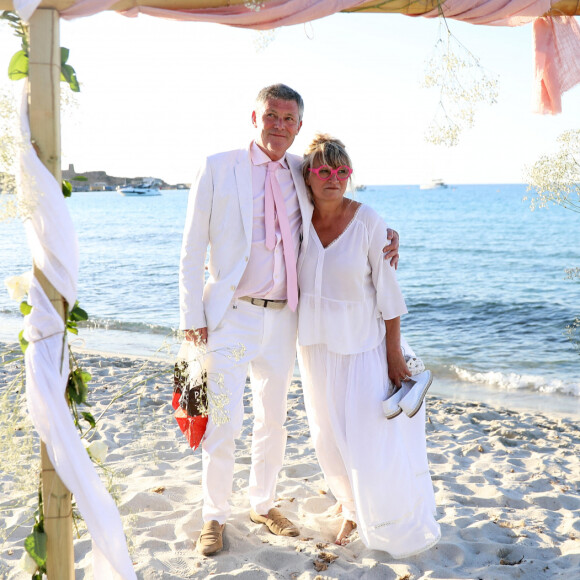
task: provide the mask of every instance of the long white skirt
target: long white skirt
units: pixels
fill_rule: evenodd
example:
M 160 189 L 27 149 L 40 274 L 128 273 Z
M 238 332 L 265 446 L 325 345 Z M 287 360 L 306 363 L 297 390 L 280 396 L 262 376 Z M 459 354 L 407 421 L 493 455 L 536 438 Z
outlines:
M 367 547 L 387 551 L 395 558 L 404 558 L 421 552 L 433 546 L 440 538 L 440 529 L 435 519 L 435 499 L 428 466 L 425 435 L 425 404 L 412 419 L 403 413 L 388 421 L 384 416 L 381 403 L 387 397 L 388 381 L 385 341 L 375 349 L 355 355 L 341 355 L 328 351 L 325 345 L 299 347 L 299 357 L 307 415 L 317 457 L 328 485 L 336 499 L 342 504 L 344 517 L 356 522 L 361 539 Z

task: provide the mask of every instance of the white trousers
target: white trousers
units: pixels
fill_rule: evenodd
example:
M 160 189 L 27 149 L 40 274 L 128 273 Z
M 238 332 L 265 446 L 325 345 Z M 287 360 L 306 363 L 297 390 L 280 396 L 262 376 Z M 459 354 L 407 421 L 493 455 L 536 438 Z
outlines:
M 233 485 L 235 440 L 240 434 L 244 418 L 243 395 L 249 369 L 251 384 L 254 416 L 249 494 L 251 507 L 258 513 L 265 514 L 274 506 L 276 480 L 283 463 L 286 441 L 287 394 L 295 363 L 296 350 L 297 314 L 286 307 L 279 310 L 257 306 L 244 301 L 233 300 L 220 325 L 209 333 L 206 360 L 210 389 L 219 392 L 218 382 L 223 380 L 223 388 L 230 393 L 227 408 L 229 422 L 217 426 L 210 417 L 202 445 L 203 474 L 202 479 L 204 505 L 202 512 L 204 522 L 216 520 L 222 525 L 231 514 L 230 499 Z M 239 349 L 241 344 L 244 348 L 243 356 L 233 356 L 233 349 Z

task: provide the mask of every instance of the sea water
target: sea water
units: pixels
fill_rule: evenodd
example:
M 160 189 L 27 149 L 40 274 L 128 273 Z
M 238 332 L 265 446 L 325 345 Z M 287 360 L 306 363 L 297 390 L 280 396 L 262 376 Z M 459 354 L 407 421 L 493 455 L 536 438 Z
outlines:
M 445 189 L 421 190 L 416 186 L 368 186 L 353 197 L 373 207 L 400 235 L 400 259 L 398 276 L 410 313 L 402 318 L 403 335 L 435 375 L 433 390 L 447 395 L 519 406 L 580 411 L 580 351 L 569 338 L 567 329 L 580 314 L 580 281 L 567 278 L 565 269 L 580 266 L 580 216 L 559 206 L 532 212 L 525 198 L 526 185 L 455 185 Z M 144 198 L 124 197 L 114 192 L 77 192 L 66 202 L 77 230 L 80 254 L 79 303 L 90 315 L 90 322 L 80 330 L 80 346 L 106 352 L 144 356 L 167 355 L 167 345 L 175 345 L 179 318 L 178 275 L 180 247 L 187 203 L 187 191 L 165 191 L 161 196 Z M 20 221 L 0 223 L 0 280 L 30 269 L 30 255 Z M 22 323 L 17 303 L 9 299 L 7 291 L 0 289 L 0 341 L 14 342 Z

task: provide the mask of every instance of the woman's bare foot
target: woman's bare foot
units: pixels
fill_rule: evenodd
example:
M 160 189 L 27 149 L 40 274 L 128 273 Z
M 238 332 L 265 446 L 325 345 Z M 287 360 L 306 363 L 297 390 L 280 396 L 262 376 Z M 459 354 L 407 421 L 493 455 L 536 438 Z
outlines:
M 350 542 L 349 537 L 350 535 L 356 527 L 356 522 L 346 519 L 344 519 L 339 533 L 335 541 L 335 544 L 343 546 L 347 545 Z
M 330 515 L 335 516 L 340 515 L 342 512 L 342 505 L 338 500 L 333 507 L 328 511 L 330 511 Z

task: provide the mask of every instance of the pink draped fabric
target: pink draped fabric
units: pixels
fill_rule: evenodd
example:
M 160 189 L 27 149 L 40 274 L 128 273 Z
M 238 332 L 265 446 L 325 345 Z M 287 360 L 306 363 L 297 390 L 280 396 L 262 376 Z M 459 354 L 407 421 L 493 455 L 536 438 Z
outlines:
M 533 25 L 535 53 L 535 90 L 533 108 L 534 112 L 554 114 L 561 112 L 561 95 L 580 82 L 580 28 L 577 22 L 573 17 L 557 16 L 536 19 Z
M 578 25 L 574 18 L 569 16 L 542 16 L 550 10 L 551 0 L 445 0 L 441 7 L 421 15 L 428 18 L 438 17 L 441 10 L 446 18 L 482 25 L 518 26 L 534 21 L 535 67 L 535 83 L 534 112 L 555 114 L 561 112 L 561 94 L 580 82 L 580 34 Z M 254 9 L 243 4 L 201 9 L 182 9 L 174 10 L 144 6 L 136 6 L 121 12 L 124 16 L 135 17 L 140 13 L 169 19 L 210 22 L 262 30 L 302 23 L 324 17 L 362 4 L 364 0 L 265 0 L 264 5 Z M 110 8 L 114 5 L 116 0 L 80 0 L 71 7 L 61 11 L 61 17 L 67 19 L 89 16 Z M 40 0 L 15 0 L 15 5 L 25 19 L 33 12 Z
M 239 27 L 263 30 L 303 23 L 321 18 L 361 4 L 367 0 L 266 0 L 259 9 L 252 9 L 243 4 L 201 9 L 188 9 L 174 10 L 144 6 L 135 6 L 119 13 L 129 17 L 137 17 L 140 13 L 169 19 L 189 21 L 210 22 Z M 107 8 L 98 8 L 99 4 L 109 7 L 113 5 L 116 0 L 81 0 L 73 6 L 61 12 L 61 16 L 66 19 L 90 15 Z
M 444 17 L 480 25 L 518 26 L 534 21 L 535 67 L 535 90 L 533 106 L 533 112 L 555 114 L 561 112 L 561 94 L 580 82 L 580 30 L 573 16 L 541 16 L 550 10 L 550 0 L 446 0 L 441 6 Z M 270 0 L 257 10 L 250 9 L 244 5 L 227 6 L 215 8 L 183 10 L 172 10 L 142 6 L 137 6 L 122 12 L 125 16 L 136 17 L 140 13 L 172 19 L 211 22 L 256 29 L 268 29 L 311 21 L 362 4 L 364 0 Z M 112 6 L 116 0 L 81 0 L 72 7 L 62 12 L 61 17 L 69 19 L 93 14 Z M 420 16 L 430 18 L 440 16 L 440 9 L 435 9 Z
M 549 11 L 551 5 L 550 0 L 448 0 L 441 6 L 445 17 L 475 24 L 517 26 L 533 21 L 535 56 L 535 84 L 532 110 L 537 113 L 548 114 L 556 114 L 561 112 L 561 95 L 580 82 L 580 29 L 574 17 L 568 16 L 550 16 L 538 17 Z M 420 16 L 429 17 L 439 17 L 439 10 L 434 10 Z

